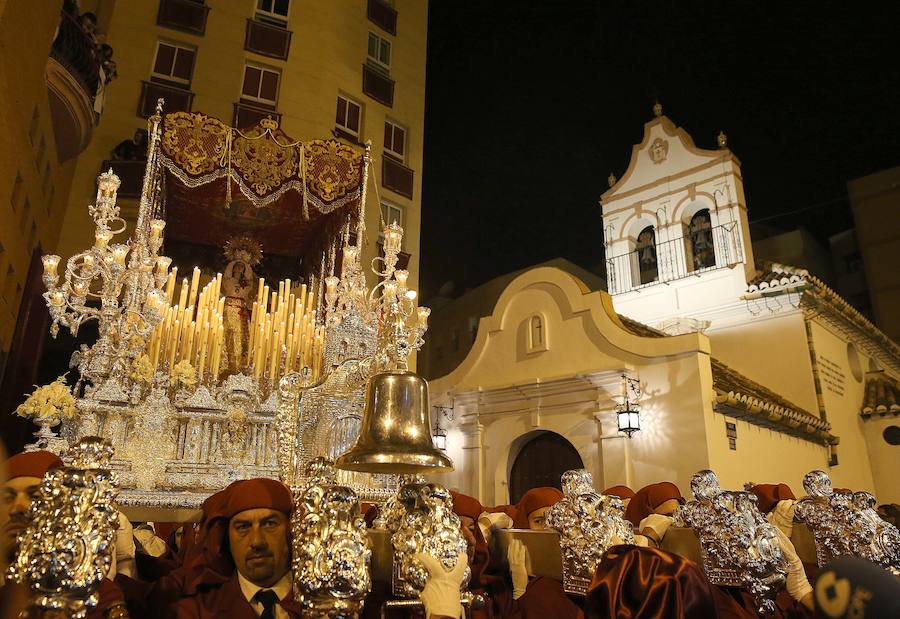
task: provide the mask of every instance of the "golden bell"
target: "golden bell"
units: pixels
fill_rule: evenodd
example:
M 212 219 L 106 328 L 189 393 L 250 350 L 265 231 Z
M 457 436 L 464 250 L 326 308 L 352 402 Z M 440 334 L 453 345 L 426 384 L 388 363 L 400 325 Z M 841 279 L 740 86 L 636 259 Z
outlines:
M 394 370 L 377 374 L 370 379 L 366 388 L 366 401 L 361 431 L 354 446 L 351 450 L 337 458 L 335 465 L 341 469 L 364 472 L 398 474 L 453 470 L 452 461 L 434 446 L 431 429 L 427 381 L 415 374 L 407 371 Z

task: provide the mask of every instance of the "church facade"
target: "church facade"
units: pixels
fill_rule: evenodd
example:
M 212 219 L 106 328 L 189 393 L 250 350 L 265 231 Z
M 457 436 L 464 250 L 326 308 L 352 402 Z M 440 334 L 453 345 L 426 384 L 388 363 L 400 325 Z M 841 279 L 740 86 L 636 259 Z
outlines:
M 739 488 L 746 482 L 784 482 L 801 492 L 801 477 L 811 469 L 827 470 L 836 486 L 873 492 L 881 503 L 900 500 L 900 482 L 890 472 L 897 464 L 897 379 L 900 374 L 900 348 L 813 274 L 787 265 L 754 263 L 739 160 L 719 135 L 719 149 L 702 150 L 657 107 L 624 175 L 602 196 L 607 288 L 564 260 L 552 266 L 538 266 L 474 290 L 434 312 L 429 338 L 435 345 L 459 339 L 460 307 L 469 313 L 481 311 L 471 348 L 452 370 L 429 359 L 431 386 L 433 404 L 448 412 L 447 449 L 459 466 L 444 482 L 495 504 L 515 500 L 522 477 L 522 458 L 541 458 L 528 444 L 551 431 L 569 443 L 601 487 L 623 483 L 635 488 L 660 480 L 672 480 L 687 494 L 690 475 L 705 467 L 715 470 L 726 487 Z M 640 430 L 629 437 L 617 431 L 617 418 L 627 396 L 630 410 L 640 411 Z

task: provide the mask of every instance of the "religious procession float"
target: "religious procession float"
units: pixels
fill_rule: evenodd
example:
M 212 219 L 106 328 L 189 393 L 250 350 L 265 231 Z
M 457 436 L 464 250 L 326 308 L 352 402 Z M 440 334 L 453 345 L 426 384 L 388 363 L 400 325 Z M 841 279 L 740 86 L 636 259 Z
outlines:
M 67 467 L 47 474 L 10 576 L 33 589 L 37 606 L 82 616 L 92 602 L 108 561 L 117 508 L 136 520 L 173 520 L 195 512 L 205 498 L 236 480 L 257 477 L 278 478 L 294 490 L 292 567 L 295 596 L 313 616 L 357 616 L 367 594 L 381 586 L 386 608 L 416 606 L 429 574 L 415 553 L 428 553 L 450 570 L 466 547 L 448 490 L 421 475 L 452 468 L 451 460 L 433 444 L 426 382 L 407 368 L 410 356 L 422 346 L 429 318 L 401 265 L 402 227 L 382 221 L 378 255 L 367 264 L 366 195 L 370 179 L 370 151 L 332 140 L 293 141 L 270 119 L 241 131 L 199 113 L 162 114 L 162 101 L 149 121 L 148 155 L 134 231 L 129 239 L 116 197 L 121 180 L 110 170 L 99 175 L 96 202 L 87 209 L 96 226 L 94 246 L 67 259 L 44 256 L 44 280 L 54 336 L 62 326 L 75 335 L 86 322 L 97 321 L 98 338 L 71 359 L 79 377 L 71 387 L 60 381 L 37 390 L 22 407 L 40 427 L 32 447 L 64 454 Z M 700 471 L 690 483 L 694 498 L 680 509 L 662 547 L 695 558 L 713 583 L 746 588 L 762 612 L 770 612 L 785 582 L 786 567 L 774 530 L 746 491 L 722 491 L 713 471 Z M 548 512 L 549 531 L 505 531 L 496 538 L 502 547 L 517 539 L 529 547 L 536 574 L 561 579 L 568 594 L 584 595 L 595 567 L 609 546 L 635 541 L 620 498 L 598 493 L 587 470 L 562 476 L 564 498 Z M 833 490 L 825 473 L 813 470 L 803 482 L 807 495 L 798 506 L 813 561 L 821 566 L 836 555 L 851 554 L 900 571 L 900 535 L 876 516 L 871 495 Z M 290 257 L 298 277 L 267 281 L 256 272 L 267 251 Z M 220 249 L 220 271 L 192 265 L 188 241 Z M 364 528 L 359 500 L 381 505 L 375 529 Z M 478 607 L 478 596 L 460 592 L 463 604 Z

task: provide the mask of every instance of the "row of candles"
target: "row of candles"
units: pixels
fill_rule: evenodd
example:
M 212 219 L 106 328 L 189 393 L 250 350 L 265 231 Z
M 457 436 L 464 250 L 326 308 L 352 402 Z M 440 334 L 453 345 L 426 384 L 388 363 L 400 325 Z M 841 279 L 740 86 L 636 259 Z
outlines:
M 229 318 L 229 326 L 237 330 L 228 337 L 244 338 L 240 332 L 245 310 L 240 299 L 227 300 L 221 295 L 222 273 L 218 274 L 200 289 L 200 268 L 194 268 L 191 280 L 183 278 L 178 299 L 174 298 L 177 267 L 173 267 L 168 276 L 165 289 L 168 303 L 162 320 L 151 336 L 147 351 L 154 369 L 166 364 L 170 373 L 179 362 L 186 360 L 197 370 L 201 382 L 216 382 L 226 362 L 226 302 L 235 303 L 234 316 Z M 263 277 L 258 282 L 258 292 L 250 313 L 247 338 L 243 343 L 239 371 L 258 379 L 265 377 L 274 385 L 286 373 L 309 368 L 314 379 L 322 373 L 324 327 L 316 323 L 315 297 L 303 284 L 296 292 L 292 291 L 290 279 L 279 282 L 277 291 L 270 291 Z

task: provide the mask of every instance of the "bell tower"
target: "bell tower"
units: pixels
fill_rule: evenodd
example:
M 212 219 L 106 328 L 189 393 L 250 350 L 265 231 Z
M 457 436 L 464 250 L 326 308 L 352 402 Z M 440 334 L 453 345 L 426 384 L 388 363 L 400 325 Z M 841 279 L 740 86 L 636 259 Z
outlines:
M 664 115 L 658 101 L 653 108 L 654 117 L 644 125 L 643 140 L 633 147 L 630 163 L 622 178 L 609 177 L 610 188 L 601 196 L 607 283 L 617 311 L 642 322 L 655 325 L 674 318 L 689 317 L 700 318 L 714 308 L 738 302 L 755 271 L 739 159 L 727 148 L 727 136 L 721 131 L 717 138 L 718 149 L 699 149 L 689 134 Z

